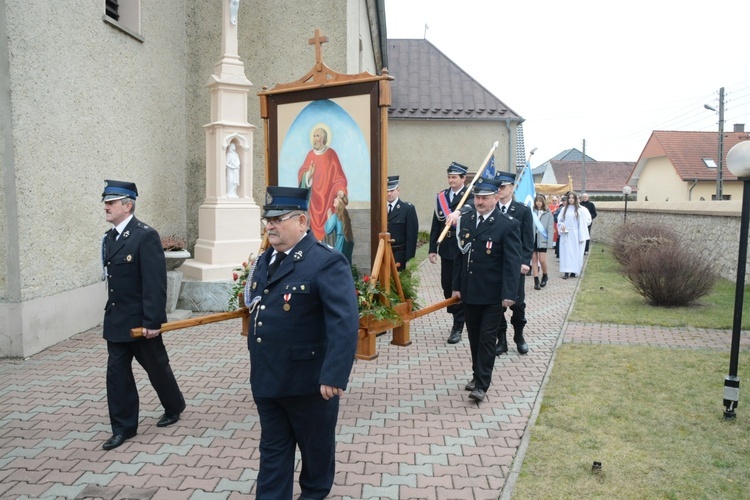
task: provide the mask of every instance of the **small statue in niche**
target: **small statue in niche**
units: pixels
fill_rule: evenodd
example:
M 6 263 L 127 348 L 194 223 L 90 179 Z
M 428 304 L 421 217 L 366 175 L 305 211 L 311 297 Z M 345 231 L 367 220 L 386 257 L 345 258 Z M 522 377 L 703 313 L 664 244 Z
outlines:
M 226 182 L 227 186 L 226 195 L 227 198 L 238 198 L 237 191 L 240 180 L 240 159 L 237 153 L 235 143 L 231 142 L 228 148 L 226 156 Z
M 230 23 L 235 26 L 237 25 L 237 18 L 240 0 L 229 0 L 230 2 Z

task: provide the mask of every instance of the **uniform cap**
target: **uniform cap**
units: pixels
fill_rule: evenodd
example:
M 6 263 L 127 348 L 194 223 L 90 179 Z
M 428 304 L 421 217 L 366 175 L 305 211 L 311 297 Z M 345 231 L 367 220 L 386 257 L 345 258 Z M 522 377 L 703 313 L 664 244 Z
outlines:
M 387 190 L 390 191 L 395 189 L 398 188 L 399 184 L 399 176 L 388 176 L 388 183 Z
M 126 198 L 136 199 L 138 194 L 135 183 L 122 181 L 110 180 L 105 180 L 105 186 L 102 195 L 102 202 L 109 201 L 118 200 Z
M 468 168 L 456 162 L 452 162 L 447 169 L 447 173 L 450 174 L 466 175 L 468 171 Z
M 475 195 L 485 195 L 496 194 L 500 185 L 501 181 L 496 179 L 492 179 L 481 177 L 476 181 L 474 186 L 473 191 Z
M 515 184 L 516 174 L 511 172 L 497 172 L 494 179 L 500 181 L 500 185 Z
M 267 186 L 266 193 L 263 217 L 265 218 L 281 216 L 293 211 L 308 211 L 308 203 L 309 189 L 302 188 L 275 186 Z

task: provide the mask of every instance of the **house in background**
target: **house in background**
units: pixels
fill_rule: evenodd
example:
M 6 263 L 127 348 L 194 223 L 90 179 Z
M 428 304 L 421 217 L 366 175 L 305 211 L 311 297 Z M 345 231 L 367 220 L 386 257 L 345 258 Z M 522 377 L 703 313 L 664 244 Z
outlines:
M 653 131 L 630 176 L 629 184 L 639 187 L 637 201 L 694 201 L 715 199 L 716 193 L 718 158 L 718 136 L 716 132 L 666 131 Z M 744 131 L 744 124 L 735 124 L 733 132 L 724 132 L 722 163 L 723 198 L 738 200 L 742 198 L 742 183 L 726 168 L 726 154 L 733 146 L 742 141 L 750 139 L 750 134 Z
M 567 184 L 569 179 L 572 179 L 573 190 L 580 194 L 585 191 L 591 196 L 607 196 L 622 195 L 622 189 L 626 184 L 635 164 L 634 162 L 621 162 L 597 161 L 587 156 L 584 168 L 583 155 L 579 153 L 578 158 L 574 160 L 566 159 L 562 160 L 556 159 L 551 159 L 533 170 L 535 184 Z M 575 150 L 568 150 L 564 156 L 571 157 L 570 152 Z
M 495 153 L 496 170 L 515 171 L 516 166 L 524 164 L 523 140 L 517 129 L 523 121 L 522 117 L 481 85 L 426 39 L 388 39 L 387 44 L 389 74 L 394 77 L 388 127 L 388 174 L 400 176 L 401 197 L 416 206 L 421 230 L 429 230 L 435 205 L 435 196 L 438 191 L 447 188 L 446 169 L 453 160 L 476 172 L 495 141 L 500 144 Z

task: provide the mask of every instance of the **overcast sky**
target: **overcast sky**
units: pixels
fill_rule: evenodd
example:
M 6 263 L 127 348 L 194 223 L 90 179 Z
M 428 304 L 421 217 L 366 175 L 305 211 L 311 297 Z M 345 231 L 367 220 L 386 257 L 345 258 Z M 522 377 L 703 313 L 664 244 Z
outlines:
M 746 0 L 679 2 L 672 0 L 635 0 L 630 2 L 537 0 L 385 0 L 388 38 L 425 38 L 431 43 L 523 118 L 526 152 L 538 147 L 530 163 L 535 167 L 564 150 L 574 148 L 582 151 L 585 138 L 587 155 L 599 161 L 636 161 L 653 130 L 718 131 L 719 114 L 705 109 L 704 103 L 719 109 L 719 88 L 725 87 L 725 131 L 732 131 L 734 123 L 744 123 L 746 132 L 750 130 L 750 2 Z

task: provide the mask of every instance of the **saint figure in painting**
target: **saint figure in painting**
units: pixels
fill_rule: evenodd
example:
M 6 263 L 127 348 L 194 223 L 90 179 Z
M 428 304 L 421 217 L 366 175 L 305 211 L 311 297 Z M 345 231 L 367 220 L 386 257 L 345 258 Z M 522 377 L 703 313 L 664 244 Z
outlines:
M 349 202 L 346 193 L 334 199 L 335 212 L 328 210 L 328 218 L 325 225 L 325 231 L 327 236 L 334 236 L 327 241 L 337 250 L 344 254 L 351 265 L 354 242 L 351 220 L 347 208 Z
M 326 236 L 325 226 L 329 211 L 336 212 L 334 202 L 338 196 L 348 195 L 347 188 L 347 180 L 340 161 L 335 151 L 327 146 L 328 142 L 328 132 L 322 127 L 316 126 L 313 131 L 311 140 L 313 149 L 308 153 L 298 172 L 298 183 L 299 187 L 310 189 L 309 211 L 310 219 L 310 227 L 317 239 L 321 240 Z

